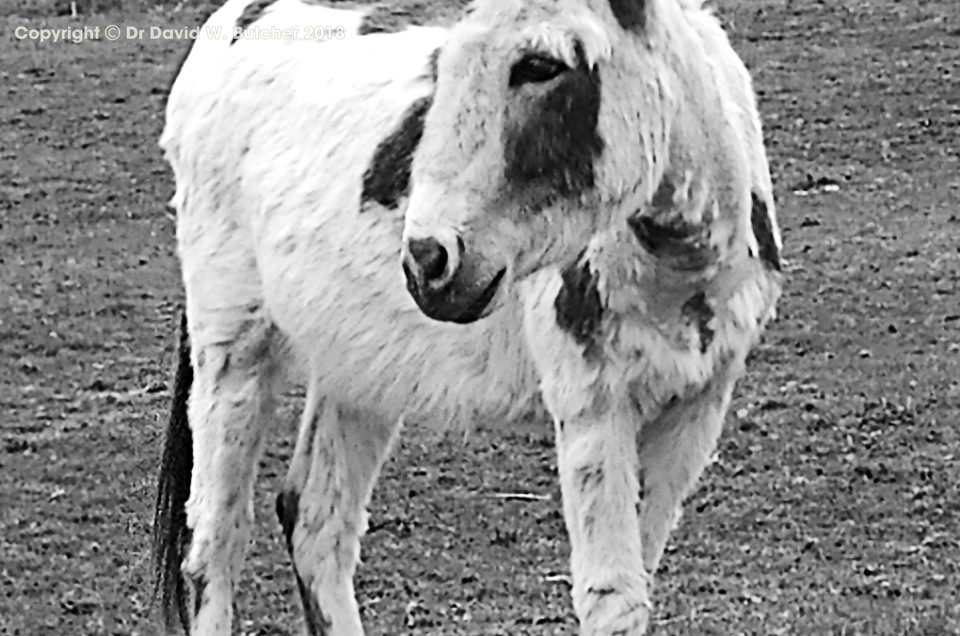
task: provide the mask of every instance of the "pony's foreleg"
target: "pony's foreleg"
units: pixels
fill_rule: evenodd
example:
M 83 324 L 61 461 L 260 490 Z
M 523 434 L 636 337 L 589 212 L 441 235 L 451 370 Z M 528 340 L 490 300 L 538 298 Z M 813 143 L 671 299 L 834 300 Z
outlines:
M 599 414 L 585 414 L 556 420 L 558 462 L 564 514 L 571 545 L 571 564 L 573 604 L 584 636 L 636 636 L 645 633 L 649 615 L 648 577 L 643 565 L 640 528 L 637 511 L 639 502 L 636 447 L 636 414 L 615 410 Z
M 558 325 L 555 300 L 563 283 L 559 277 L 547 271 L 524 287 L 526 337 L 540 377 L 542 397 L 555 422 L 559 474 L 565 520 L 571 547 L 572 600 L 584 636 L 638 636 L 646 631 L 650 610 L 648 577 L 643 564 L 638 506 L 639 496 L 637 445 L 640 417 L 629 395 L 624 372 L 606 368 L 610 363 L 597 353 L 596 342 L 588 342 Z
M 306 629 L 309 636 L 362 636 L 363 632 L 353 586 L 353 575 L 359 559 L 360 539 L 366 530 L 367 518 L 366 508 L 381 466 L 387 457 L 400 425 L 369 420 L 344 411 L 331 401 L 325 401 L 311 388 L 285 486 L 277 501 L 277 511 L 287 542 L 304 608 Z
M 187 525 L 192 536 L 182 570 L 189 599 L 190 634 L 206 636 L 227 636 L 231 633 L 233 618 L 233 586 L 239 575 L 253 517 L 252 495 L 258 460 L 262 450 L 265 430 L 272 414 L 271 368 L 267 351 L 269 328 L 251 319 L 233 339 L 205 344 L 203 334 L 195 338 L 193 350 L 194 383 L 189 405 L 189 418 L 193 439 L 194 461 L 189 499 L 186 504 Z
M 644 566 L 652 575 L 657 569 L 670 533 L 679 519 L 683 499 L 689 494 L 713 455 L 729 405 L 734 384 L 742 369 L 742 362 L 733 361 L 726 364 L 717 375 L 701 392 L 665 409 L 656 420 L 645 425 L 641 432 L 639 448 L 640 463 L 643 469 L 643 501 L 641 505 L 641 530 Z

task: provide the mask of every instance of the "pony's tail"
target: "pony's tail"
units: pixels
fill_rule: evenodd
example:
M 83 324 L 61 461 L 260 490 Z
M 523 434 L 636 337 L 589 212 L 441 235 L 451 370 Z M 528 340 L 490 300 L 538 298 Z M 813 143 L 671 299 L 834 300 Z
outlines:
M 185 507 L 189 495 L 193 460 L 193 444 L 188 419 L 188 401 L 193 381 L 193 374 L 186 312 L 182 310 L 179 332 L 178 360 L 172 399 L 172 406 L 159 469 L 153 536 L 154 575 L 155 579 L 154 598 L 159 594 L 165 628 L 172 632 L 178 618 L 186 633 L 190 633 L 186 593 L 181 567 L 190 539 Z

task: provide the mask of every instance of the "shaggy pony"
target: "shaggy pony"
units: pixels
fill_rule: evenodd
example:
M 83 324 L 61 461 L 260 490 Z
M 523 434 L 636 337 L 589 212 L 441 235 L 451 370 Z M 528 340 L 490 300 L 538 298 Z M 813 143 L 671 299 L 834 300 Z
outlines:
M 284 381 L 306 384 L 306 400 L 295 448 L 277 508 L 301 596 L 309 635 L 362 636 L 352 581 L 372 487 L 403 419 L 438 426 L 467 426 L 472 420 L 507 421 L 543 400 L 555 422 L 564 514 L 570 538 L 573 602 L 584 635 L 643 634 L 649 618 L 649 586 L 681 504 L 713 454 L 734 385 L 780 294 L 780 240 L 762 134 L 749 76 L 713 16 L 691 0 L 478 0 L 458 25 L 376 33 L 362 12 L 327 9 L 301 0 L 231 0 L 208 20 L 172 87 L 161 144 L 176 177 L 177 240 L 187 298 L 173 408 L 161 465 L 155 528 L 156 568 L 168 632 L 180 621 L 189 634 L 228 635 L 233 624 L 233 593 L 249 538 L 256 467 L 273 418 L 274 394 Z M 308 25 L 334 25 L 319 41 Z M 272 27 L 298 29 L 297 37 L 279 37 Z

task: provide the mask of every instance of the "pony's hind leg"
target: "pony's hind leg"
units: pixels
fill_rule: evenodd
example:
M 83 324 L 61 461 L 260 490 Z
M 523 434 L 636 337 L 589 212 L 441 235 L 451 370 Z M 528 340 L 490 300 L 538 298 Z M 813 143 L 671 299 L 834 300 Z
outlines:
M 343 410 L 331 400 L 324 401 L 311 386 L 284 489 L 277 499 L 277 513 L 286 539 L 304 608 L 306 628 L 308 636 L 362 636 L 363 632 L 353 586 L 353 575 L 359 559 L 360 539 L 366 530 L 367 518 L 366 507 L 381 467 L 387 456 L 401 424 L 367 419 Z
M 214 333 L 210 316 L 190 317 L 199 328 L 191 333 L 193 348 L 194 384 L 189 406 L 194 455 L 190 494 L 186 506 L 189 546 L 183 566 L 183 576 L 189 604 L 185 612 L 190 618 L 190 634 L 206 636 L 230 635 L 233 621 L 233 587 L 241 569 L 253 516 L 252 497 L 257 465 L 273 406 L 273 367 L 270 354 L 273 327 L 258 311 L 249 311 L 225 333 L 222 321 Z

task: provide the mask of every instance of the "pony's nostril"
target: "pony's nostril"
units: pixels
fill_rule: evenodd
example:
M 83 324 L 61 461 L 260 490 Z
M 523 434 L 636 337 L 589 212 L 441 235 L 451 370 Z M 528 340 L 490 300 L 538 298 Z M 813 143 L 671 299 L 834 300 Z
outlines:
M 432 238 L 418 239 L 410 241 L 408 249 L 414 261 L 419 268 L 426 283 L 439 281 L 444 277 L 448 259 L 447 251 L 438 241 Z

